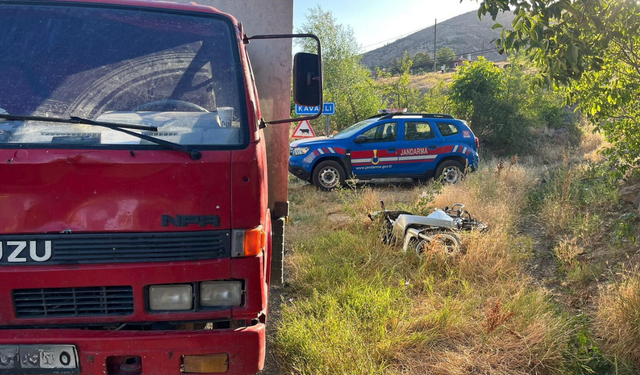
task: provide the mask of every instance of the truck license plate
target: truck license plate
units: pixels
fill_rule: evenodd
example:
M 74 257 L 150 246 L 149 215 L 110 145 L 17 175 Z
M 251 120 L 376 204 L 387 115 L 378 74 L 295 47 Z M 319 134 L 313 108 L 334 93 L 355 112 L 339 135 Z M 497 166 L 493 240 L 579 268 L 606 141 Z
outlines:
M 0 345 L 0 374 L 54 374 L 58 375 L 79 374 L 78 357 L 77 348 L 73 345 Z

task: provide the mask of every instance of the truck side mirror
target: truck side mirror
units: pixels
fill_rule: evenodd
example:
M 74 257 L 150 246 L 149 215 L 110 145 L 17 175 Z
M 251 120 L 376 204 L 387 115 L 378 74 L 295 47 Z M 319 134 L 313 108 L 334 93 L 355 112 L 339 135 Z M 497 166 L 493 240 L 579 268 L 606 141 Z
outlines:
M 361 143 L 365 143 L 369 141 L 369 138 L 367 136 L 363 135 L 359 135 L 354 139 L 354 143 L 358 144 Z
M 256 35 L 249 37 L 245 35 L 242 40 L 246 44 L 253 40 L 284 39 L 303 38 L 309 38 L 314 40 L 317 45 L 318 54 L 306 53 L 297 53 L 294 58 L 293 80 L 294 102 L 298 105 L 310 107 L 318 107 L 319 111 L 312 115 L 301 117 L 268 121 L 261 120 L 260 128 L 264 128 L 268 124 L 278 124 L 296 122 L 306 120 L 312 120 L 318 118 L 322 115 L 323 107 L 323 90 L 322 67 L 322 50 L 320 41 L 318 37 L 312 34 L 279 34 L 275 35 Z
M 296 104 L 306 106 L 322 106 L 321 93 L 322 82 L 320 60 L 319 56 L 315 54 L 305 53 L 296 53 L 294 58 L 293 81 L 294 100 Z

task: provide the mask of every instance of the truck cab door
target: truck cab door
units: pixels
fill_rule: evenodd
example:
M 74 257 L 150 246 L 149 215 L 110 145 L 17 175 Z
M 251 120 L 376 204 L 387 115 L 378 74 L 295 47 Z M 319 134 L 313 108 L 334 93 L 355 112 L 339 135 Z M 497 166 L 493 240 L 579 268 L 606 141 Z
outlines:
M 390 174 L 394 174 L 398 159 L 397 148 L 398 122 L 392 121 L 390 122 L 378 123 L 367 129 L 360 132 L 354 136 L 351 141 L 351 163 L 353 172 L 356 176 L 365 177 L 370 177 Z
M 442 139 L 435 130 L 433 124 L 425 120 L 407 120 L 404 124 L 401 140 L 398 144 L 398 152 L 399 162 L 402 166 L 405 175 L 422 176 L 428 171 L 436 168 L 436 160 L 442 144 Z

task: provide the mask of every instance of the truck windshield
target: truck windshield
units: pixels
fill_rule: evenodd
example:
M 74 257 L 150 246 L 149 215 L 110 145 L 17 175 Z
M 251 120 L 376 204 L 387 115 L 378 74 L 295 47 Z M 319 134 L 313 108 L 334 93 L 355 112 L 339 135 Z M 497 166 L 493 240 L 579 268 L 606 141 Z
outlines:
M 34 116 L 64 118 L 79 117 L 96 121 L 157 127 L 159 131 L 133 130 L 149 136 L 184 145 L 196 145 L 203 149 L 245 144 L 248 132 L 242 104 L 244 100 L 243 86 L 235 36 L 232 22 L 220 16 L 202 16 L 121 8 L 109 8 L 67 5 L 32 5 L 25 3 L 0 4 L 0 112 L 17 116 Z M 0 147 L 13 147 L 17 144 L 54 145 L 64 146 L 139 145 L 150 148 L 154 143 L 109 129 L 75 123 L 57 123 L 42 121 L 7 121 L 0 119 Z

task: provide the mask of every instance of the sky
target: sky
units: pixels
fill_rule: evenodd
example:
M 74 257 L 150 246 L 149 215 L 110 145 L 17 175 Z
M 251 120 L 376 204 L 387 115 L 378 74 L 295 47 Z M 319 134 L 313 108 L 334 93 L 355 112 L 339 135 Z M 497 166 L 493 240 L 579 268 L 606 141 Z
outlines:
M 364 51 L 372 50 L 405 36 L 433 25 L 436 18 L 440 22 L 464 13 L 478 9 L 479 5 L 475 0 L 463 0 L 461 4 L 459 0 L 294 0 L 294 25 L 296 29 L 304 23 L 309 9 L 320 4 L 324 11 L 331 11 L 339 24 L 350 26 L 354 31 L 355 36 Z

